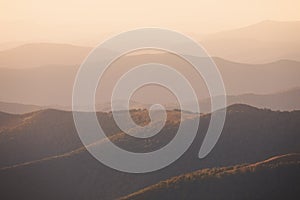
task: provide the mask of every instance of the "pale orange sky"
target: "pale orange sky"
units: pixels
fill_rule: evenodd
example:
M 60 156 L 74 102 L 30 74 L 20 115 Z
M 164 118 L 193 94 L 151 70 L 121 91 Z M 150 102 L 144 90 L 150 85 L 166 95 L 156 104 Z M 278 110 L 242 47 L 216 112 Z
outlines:
M 0 0 L 0 12 L 1 34 L 0 43 L 19 41 L 27 42 L 44 41 L 59 42 L 84 43 L 88 45 L 96 40 L 109 34 L 143 26 L 155 26 L 173 29 L 183 32 L 195 34 L 205 34 L 218 31 L 240 27 L 259 22 L 263 20 L 278 20 L 283 21 L 296 20 L 300 20 L 300 0 L 251 0 L 246 1 L 238 0 L 232 0 L 222 1 L 212 0 L 204 1 L 198 0 L 188 1 L 160 0 L 142 1 L 144 0 L 110 0 L 106 1 L 96 0 L 68 0 L 64 1 L 56 0 L 47 1 L 39 0 Z

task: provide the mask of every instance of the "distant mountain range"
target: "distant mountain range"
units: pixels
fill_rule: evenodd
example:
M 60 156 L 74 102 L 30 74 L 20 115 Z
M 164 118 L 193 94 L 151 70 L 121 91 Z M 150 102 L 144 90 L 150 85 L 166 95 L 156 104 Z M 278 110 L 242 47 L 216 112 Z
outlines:
M 22 114 L 36 111 L 44 109 L 42 106 L 31 105 L 15 103 L 0 102 L 0 111 L 12 114 Z
M 146 188 L 120 199 L 121 200 L 150 200 L 154 199 L 159 200 L 164 200 L 168 199 L 177 200 L 186 199 L 190 200 L 207 199 L 227 199 L 236 200 L 243 199 L 247 200 L 258 199 L 295 199 L 295 200 L 300 198 L 299 182 L 300 174 L 300 153 L 295 154 L 288 154 L 274 157 L 264 161 L 251 164 L 246 164 L 220 168 L 206 169 L 201 170 L 168 179 L 152 186 Z
M 77 46 L 66 44 L 44 43 L 34 43 L 32 44 L 24 44 L 20 46 L 5 50 L 0 51 L 0 67 L 15 68 L 21 69 L 28 68 L 32 68 L 44 66 L 59 65 L 79 65 L 92 49 L 91 47 L 85 47 Z
M 241 104 L 247 104 L 256 107 L 261 108 L 265 108 L 270 109 L 276 111 L 276 110 L 285 111 L 299 110 L 300 108 L 300 104 L 298 100 L 300 100 L 300 88 L 294 88 L 289 90 L 288 90 L 270 94 L 249 94 L 235 95 L 231 95 L 227 96 L 227 105 L 231 105 L 240 103 Z M 210 112 L 210 99 L 203 99 L 205 100 L 200 100 L 199 104 L 200 104 L 201 111 L 205 113 Z
M 250 93 L 263 95 L 295 87 L 300 87 L 300 81 L 299 77 L 300 71 L 300 38 L 300 21 L 287 22 L 263 21 L 264 22 L 233 30 L 207 35 L 199 40 L 212 56 L 222 75 L 228 95 L 233 96 Z M 0 51 L 0 102 L 16 102 L 43 106 L 54 105 L 70 108 L 73 85 L 78 68 L 92 48 L 67 44 L 45 43 L 31 43 Z M 191 83 L 199 94 L 198 99 L 203 99 L 209 96 L 204 80 L 194 72 L 187 62 L 163 52 L 157 52 L 153 54 L 146 53 L 126 55 L 115 62 L 107 73 L 107 77 L 100 86 L 104 94 L 108 94 L 115 82 L 125 71 L 137 65 L 149 62 L 156 62 L 169 65 L 180 71 Z M 156 97 L 161 97 L 165 104 L 175 101 L 158 92 L 155 96 L 146 93 L 137 97 L 134 101 L 148 104 Z M 98 103 L 102 105 L 110 100 L 106 96 L 97 91 L 96 98 Z M 99 59 L 105 60 L 105 56 Z M 106 49 L 110 52 L 114 50 Z
M 0 101 L 9 102 L 19 102 L 24 104 L 43 105 L 57 105 L 71 107 L 71 101 L 73 86 L 78 68 L 78 66 L 49 66 L 43 67 L 27 69 L 18 69 L 0 68 Z M 219 58 L 214 58 L 223 78 L 226 90 L 228 95 L 238 95 L 247 93 L 260 94 L 268 94 L 300 86 L 300 81 L 299 77 L 300 71 L 300 62 L 284 60 L 266 64 L 252 65 L 227 61 Z M 111 92 L 116 81 L 126 71 L 134 66 L 147 62 L 160 62 L 171 66 L 180 71 L 190 82 L 198 95 L 198 99 L 202 99 L 208 97 L 208 92 L 205 84 L 202 78 L 194 72 L 191 66 L 177 58 L 177 59 L 170 55 L 162 54 L 151 55 L 147 54 L 127 56 L 123 58 L 112 66 L 100 84 L 96 94 L 96 101 L 99 104 L 104 104 L 109 101 L 109 92 Z M 168 97 L 161 91 L 151 89 L 143 91 L 143 95 L 137 96 L 133 101 L 149 104 L 153 100 L 160 99 L 164 103 L 174 102 L 174 100 Z
M 199 160 L 197 156 L 210 120 L 210 114 L 200 115 L 187 112 L 182 123 L 190 124 L 196 117 L 200 117 L 200 125 L 197 136 L 193 144 L 183 156 L 174 163 L 166 168 L 153 173 L 143 174 L 130 174 L 118 172 L 103 165 L 97 161 L 83 148 L 75 130 L 71 112 L 61 111 L 51 109 L 20 115 L 14 115 L 0 112 L 0 184 L 1 190 L 0 199 L 16 199 L 20 198 L 33 199 L 114 199 L 131 194 L 141 189 L 172 177 L 207 168 L 224 167 L 257 162 L 278 155 L 300 152 L 300 127 L 299 123 L 300 117 L 300 111 L 284 112 L 272 111 L 239 104 L 227 107 L 227 116 L 224 128 L 218 143 L 209 155 L 204 159 Z M 174 137 L 180 121 L 180 111 L 169 111 L 166 125 L 158 135 L 144 140 L 131 137 L 121 132 L 114 122 L 111 113 L 97 113 L 98 118 L 110 140 L 122 148 L 135 152 L 144 152 L 152 151 L 168 143 Z M 248 168 L 245 166 L 246 172 L 241 173 L 243 168 L 237 167 L 236 176 L 226 174 L 230 168 L 222 168 L 227 178 L 219 183 L 211 182 L 218 189 L 227 182 L 233 184 L 243 180 L 250 185 L 256 185 L 258 175 L 247 172 Z M 289 173 L 298 172 L 293 170 L 299 169 L 299 165 L 285 165 L 288 167 L 271 168 L 264 171 L 266 179 L 265 183 L 269 183 L 269 177 L 277 177 L 281 175 L 284 184 L 286 175 L 290 177 Z M 140 124 L 147 123 L 149 116 L 145 110 L 131 110 L 133 120 Z M 218 172 L 211 169 L 211 181 L 216 179 L 213 172 Z M 244 173 L 250 178 L 243 179 L 237 178 Z M 238 191 L 243 191 L 243 184 L 239 184 Z M 255 187 L 251 190 L 245 184 L 246 190 L 255 191 Z M 290 185 L 294 187 L 294 179 L 291 179 Z M 94 145 L 105 145 L 104 141 Z M 274 183 L 276 189 L 280 190 L 279 186 Z M 200 186 L 196 182 L 195 187 Z M 199 179 L 195 177 L 195 181 Z
M 95 159 L 83 145 L 77 133 L 71 111 L 73 86 L 79 66 L 93 48 L 68 44 L 46 43 L 34 43 L 17 46 L 15 42 L 0 45 L 0 123 L 0 198 L 5 200 L 26 199 L 62 200 L 69 199 L 109 200 L 192 199 L 293 199 L 300 200 L 300 78 L 300 21 L 288 22 L 264 21 L 257 24 L 196 38 L 208 52 L 219 69 L 226 90 L 227 106 L 226 120 L 219 140 L 207 157 L 199 159 L 198 154 L 210 122 L 213 111 L 216 116 L 226 108 L 217 108 L 211 111 L 209 93 L 204 80 L 189 63 L 173 54 L 160 51 L 148 50 L 130 53 L 113 62 L 100 81 L 95 96 L 96 107 L 98 120 L 107 137 L 91 140 L 87 148 L 106 147 L 108 139 L 122 149 L 138 153 L 156 151 L 172 141 L 181 123 L 186 127 L 200 120 L 196 138 L 184 154 L 172 164 L 160 170 L 144 174 L 130 174 L 117 171 L 106 166 Z M 127 130 L 131 133 L 147 135 L 148 131 L 156 130 L 161 118 L 154 118 L 155 123 L 150 123 L 149 106 L 158 102 L 166 107 L 167 119 L 165 125 L 157 135 L 144 139 L 133 137 L 123 132 L 115 122 L 110 106 L 112 89 L 123 74 L 134 67 L 146 63 L 160 63 L 174 67 L 191 83 L 199 101 L 201 113 L 195 113 L 191 108 L 181 112 L 174 94 L 162 87 L 143 87 L 133 94 L 129 111 L 133 121 L 141 126 L 150 125 L 146 130 L 130 126 L 125 115 L 124 99 L 113 99 L 117 105 L 117 114 L 122 118 Z M 75 105 L 75 112 L 86 116 L 95 115 L 90 110 L 90 105 Z M 188 106 L 194 106 L 190 99 L 185 99 L 182 103 Z M 207 57 L 197 57 L 205 65 Z M 188 129 L 184 134 L 190 134 L 192 130 Z M 99 61 L 107 59 L 105 54 Z M 139 78 L 149 76 L 142 73 Z M 91 134 L 90 128 L 85 134 Z M 115 51 L 107 48 L 107 52 Z M 185 55 L 192 57 L 200 55 Z
M 247 104 L 255 107 L 262 108 L 270 109 L 276 111 L 276 110 L 285 111 L 300 110 L 300 88 L 294 88 L 289 90 L 288 90 L 270 94 L 258 95 L 260 94 L 253 94 L 231 95 L 227 96 L 227 105 L 240 104 Z M 61 106 L 57 105 L 49 106 L 42 106 L 30 105 L 15 103 L 0 102 L 0 111 L 13 114 L 22 114 L 51 108 L 56 109 L 70 111 L 73 109 L 69 106 Z M 205 99 L 199 100 L 200 110 L 201 113 L 207 113 L 211 112 L 211 107 L 210 97 Z M 152 104 L 146 104 L 140 103 L 136 101 L 130 101 L 130 109 L 149 109 Z M 96 110 L 100 112 L 107 112 L 111 111 L 111 104 L 109 101 L 108 103 L 96 104 Z M 118 101 L 114 103 L 116 104 L 117 110 L 126 110 L 126 101 Z M 169 103 L 163 104 L 167 110 L 180 109 L 180 105 Z M 76 111 L 90 111 L 88 107 L 78 107 Z M 193 103 L 189 104 L 187 101 L 186 106 L 192 113 Z
M 300 21 L 275 21 L 267 20 L 259 23 L 236 29 L 214 33 L 201 37 L 194 38 L 201 43 L 211 56 L 219 57 L 236 62 L 257 64 L 273 62 L 284 59 L 300 61 L 300 41 L 299 37 L 300 33 Z M 25 44 L 22 42 L 20 46 L 12 45 L 14 48 L 4 50 L 0 51 L 0 67 L 19 68 L 27 68 L 54 65 L 79 65 L 88 54 L 92 47 L 80 46 L 66 44 L 44 43 L 35 43 Z M 7 44 L 2 45 L 7 46 Z M 189 44 L 181 44 L 185 45 Z
M 237 62 L 250 63 L 264 63 L 273 62 L 277 60 L 288 59 L 300 61 L 300 40 L 298 36 L 300 33 L 300 21 L 275 21 L 267 20 L 259 23 L 236 29 L 230 30 L 208 35 L 200 40 L 203 45 L 211 55 L 220 57 Z

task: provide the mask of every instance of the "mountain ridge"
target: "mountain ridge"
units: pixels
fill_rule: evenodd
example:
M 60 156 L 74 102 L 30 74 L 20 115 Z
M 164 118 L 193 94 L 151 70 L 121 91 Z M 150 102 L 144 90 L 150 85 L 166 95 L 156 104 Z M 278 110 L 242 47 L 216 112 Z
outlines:
M 38 105 L 49 105 L 53 104 L 70 106 L 71 102 L 70 101 L 72 93 L 73 84 L 76 76 L 77 70 L 77 66 L 61 68 L 59 66 L 54 68 L 38 68 L 25 70 L 14 70 L 0 69 L 1 74 L 0 78 L 3 92 L 0 97 L 1 100 L 10 102 L 23 100 L 22 103 L 28 103 Z M 217 59 L 215 61 L 222 75 L 228 94 L 233 95 L 252 92 L 253 93 L 262 94 L 271 93 L 289 88 L 299 86 L 300 82 L 297 75 L 300 73 L 300 63 L 292 61 L 278 62 L 270 64 L 246 66 L 229 62 L 225 62 Z M 202 91 L 199 98 L 207 97 L 205 86 L 191 70 L 186 70 L 188 74 L 187 78 L 194 83 L 196 80 L 199 84 L 194 86 L 197 90 Z M 139 59 L 144 61 L 144 56 L 139 56 L 131 60 L 128 58 L 124 58 L 129 65 L 133 66 L 136 64 L 133 60 Z M 117 64 L 111 69 L 113 74 L 117 74 L 115 67 L 122 66 Z M 17 84 L 12 80 L 19 80 L 24 84 Z M 53 99 L 53 96 L 56 96 L 60 93 L 59 98 Z M 108 87 L 110 87 L 111 82 L 107 82 Z M 170 64 L 172 65 L 174 61 L 169 60 Z M 164 60 L 163 56 L 157 59 Z M 251 82 L 251 79 L 255 80 L 255 83 Z M 6 90 L 8 86 L 11 90 Z M 96 100 L 100 100 L 98 96 Z M 101 103 L 107 99 L 103 99 Z M 135 99 L 135 101 L 139 101 L 139 99 Z
M 235 104 L 245 104 L 260 108 L 264 108 L 274 110 L 286 111 L 299 110 L 300 108 L 300 103 L 298 103 L 297 99 L 300 99 L 300 87 L 293 87 L 293 88 L 267 94 L 246 93 L 238 95 L 230 95 L 226 96 L 227 100 L 227 106 Z M 0 111 L 13 114 L 22 114 L 26 113 L 40 110 L 45 109 L 55 109 L 67 111 L 71 111 L 73 109 L 68 106 L 61 106 L 57 105 L 51 106 L 43 106 L 31 105 L 16 103 L 9 103 L 0 101 Z M 200 110 L 202 113 L 206 113 L 210 112 L 210 97 L 205 99 L 200 99 L 198 102 L 200 106 Z M 149 109 L 150 104 L 145 104 L 135 101 L 130 101 L 130 109 Z M 102 104 L 96 104 L 96 112 L 111 112 L 110 102 Z M 176 105 L 166 103 L 162 105 L 164 105 L 167 110 L 180 109 L 178 104 L 174 104 Z M 121 102 L 117 103 L 118 106 L 117 110 L 123 110 L 121 105 L 125 105 L 126 101 L 125 102 Z M 90 111 L 84 107 L 79 108 L 75 111 Z M 186 102 L 186 105 L 191 108 L 193 104 Z M 192 111 L 191 109 L 186 111 Z
M 203 196 L 215 196 L 212 194 L 205 194 L 205 190 L 201 189 L 201 185 L 203 185 L 211 179 L 215 178 L 218 179 L 222 179 L 218 182 L 220 182 L 225 178 L 238 176 L 240 174 L 246 174 L 248 173 L 253 174 L 258 173 L 257 171 L 267 170 L 268 171 L 283 167 L 284 166 L 296 166 L 300 172 L 300 153 L 291 153 L 289 154 L 281 155 L 270 158 L 266 160 L 250 164 L 244 164 L 233 166 L 220 168 L 208 169 L 204 169 L 193 172 L 175 177 L 162 181 L 154 185 L 145 188 L 129 195 L 124 197 L 119 198 L 118 200 L 133 200 L 140 199 L 138 200 L 155 199 L 180 199 L 183 196 L 190 197 L 187 199 L 195 199 L 200 198 Z M 190 181 L 193 186 L 190 190 L 187 188 L 183 189 Z M 237 195 L 238 196 L 243 196 L 240 194 L 238 194 L 238 188 L 235 192 L 235 197 L 232 199 L 238 199 Z M 268 186 L 265 186 L 265 192 L 269 195 L 270 190 L 267 190 Z M 227 193 L 221 191 L 217 186 L 215 190 L 222 193 Z M 300 195 L 300 193 L 297 192 L 292 195 Z M 198 184 L 200 192 L 196 190 Z M 175 194 L 172 198 L 172 189 Z M 238 177 L 231 181 L 237 181 Z M 253 182 L 252 184 L 262 184 Z M 269 177 L 265 177 L 265 179 L 270 179 Z M 179 195 L 178 190 L 182 192 Z M 176 194 L 181 197 L 176 197 Z
M 34 122 L 13 131 L 5 131 L 0 133 L 0 167 L 7 167 L 16 165 L 20 166 L 0 170 L 0 186 L 3 190 L 0 197 L 6 199 L 30 198 L 35 199 L 94 199 L 109 200 L 128 195 L 134 192 L 163 180 L 205 168 L 223 167 L 247 163 L 253 163 L 277 155 L 286 154 L 292 152 L 300 152 L 299 145 L 299 127 L 300 111 L 284 112 L 277 112 L 268 110 L 258 109 L 244 105 L 236 105 L 237 112 L 228 112 L 223 131 L 215 147 L 205 159 L 198 159 L 198 153 L 207 129 L 210 119 L 210 115 L 201 115 L 200 124 L 196 138 L 190 147 L 177 161 L 165 168 L 153 173 L 135 175 L 119 172 L 104 165 L 99 162 L 83 148 L 75 128 L 71 112 L 61 112 L 53 110 L 46 110 L 37 115 Z M 158 134 L 150 138 L 140 140 L 127 136 L 118 129 L 113 122 L 110 113 L 99 113 L 98 117 L 108 137 L 112 136 L 112 142 L 121 148 L 133 152 L 144 152 L 153 151 L 168 143 L 177 132 L 177 123 L 170 123 Z M 146 113 L 135 109 L 133 118 L 139 122 L 147 121 Z M 187 126 L 194 120 L 190 118 L 182 122 Z M 175 118 L 179 118 L 178 111 L 172 111 Z M 243 107 L 246 112 L 239 112 Z M 18 119 L 21 115 L 13 115 Z M 97 148 L 97 145 L 92 147 Z

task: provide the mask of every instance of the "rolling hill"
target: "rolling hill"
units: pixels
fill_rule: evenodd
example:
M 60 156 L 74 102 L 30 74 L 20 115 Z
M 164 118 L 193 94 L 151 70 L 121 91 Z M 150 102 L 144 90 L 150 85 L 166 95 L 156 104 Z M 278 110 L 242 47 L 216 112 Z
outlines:
M 300 108 L 300 104 L 298 100 L 300 100 L 300 88 L 294 88 L 292 89 L 283 91 L 275 93 L 267 94 L 250 94 L 252 93 L 237 95 L 228 95 L 227 98 L 227 105 L 240 104 L 245 104 L 260 108 L 265 108 L 270 109 L 276 111 L 276 110 L 285 111 L 299 110 Z M 210 99 L 203 99 L 199 101 L 201 112 L 205 113 L 210 112 Z
M 227 117 L 223 131 L 219 141 L 209 156 L 204 159 L 199 160 L 197 155 L 210 119 L 210 114 L 201 115 L 198 134 L 193 144 L 183 156 L 170 166 L 156 172 L 145 174 L 129 174 L 116 171 L 103 165 L 93 158 L 82 146 L 75 130 L 71 112 L 52 110 L 46 110 L 20 115 L 14 115 L 1 113 L 0 117 L 3 122 L 0 128 L 0 151 L 1 155 L 0 184 L 1 191 L 0 198 L 9 199 L 27 198 L 32 199 L 113 199 L 128 195 L 141 189 L 172 177 L 206 168 L 223 167 L 248 163 L 252 163 L 278 155 L 287 154 L 293 152 L 300 152 L 299 144 L 300 138 L 300 128 L 299 124 L 300 116 L 300 111 L 284 112 L 272 111 L 239 104 L 228 107 Z M 167 124 L 159 134 L 148 139 L 137 139 L 124 134 L 116 127 L 111 117 L 111 113 L 98 113 L 98 118 L 103 125 L 106 133 L 115 144 L 125 149 L 136 152 L 152 151 L 168 143 L 173 137 L 177 129 L 180 115 L 178 111 L 169 111 Z M 143 110 L 132 110 L 133 119 L 139 123 L 147 123 L 147 112 Z M 188 112 L 184 121 L 186 125 L 199 116 Z M 94 145 L 105 145 L 104 141 Z
M 58 105 L 62 108 L 71 106 L 71 102 L 73 86 L 78 68 L 78 66 L 55 66 L 51 66 L 27 69 L 18 69 L 0 68 L 0 100 L 4 102 L 19 102 L 25 104 L 31 104 L 45 107 Z M 247 93 L 260 94 L 268 94 L 300 86 L 300 80 L 298 75 L 300 72 L 300 62 L 285 60 L 264 64 L 254 65 L 232 62 L 217 58 L 213 58 L 218 67 L 223 78 L 227 95 L 239 95 Z M 147 54 L 126 56 L 113 64 L 100 84 L 96 94 L 96 102 L 100 105 L 106 104 L 110 99 L 110 94 L 116 82 L 120 76 L 134 66 L 148 62 L 157 62 L 169 65 L 180 71 L 190 81 L 198 95 L 198 99 L 203 99 L 208 97 L 208 92 L 205 84 L 202 78 L 196 74 L 192 68 L 186 63 L 175 56 L 164 54 L 157 54 L 153 55 Z M 160 102 L 166 104 L 170 102 L 175 102 L 174 99 L 166 95 L 166 90 L 149 88 L 142 91 L 131 100 L 147 104 Z M 154 91 L 156 95 L 152 95 Z
M 173 199 L 171 200 L 187 199 L 191 200 L 202 199 L 230 199 L 234 200 L 243 199 L 295 199 L 295 200 L 300 198 L 300 180 L 300 153 L 297 154 L 288 154 L 274 157 L 264 161 L 252 164 L 246 164 L 220 168 L 206 169 L 201 170 L 175 177 L 166 180 L 119 199 L 122 200 L 152 200 L 150 199 L 164 200 Z
M 13 114 L 23 114 L 36 111 L 43 109 L 43 107 L 34 105 L 30 105 L 17 103 L 14 103 L 0 102 L 0 111 L 3 112 Z
M 267 20 L 259 23 L 240 28 L 216 33 L 208 35 L 199 40 L 202 44 L 211 55 L 220 57 L 237 62 L 257 64 L 260 63 L 264 63 L 273 62 L 277 60 L 287 59 L 300 61 L 300 41 L 298 36 L 300 33 L 300 21 L 275 21 Z
M 252 93 L 237 95 L 231 95 L 227 96 L 227 105 L 240 104 L 245 104 L 260 108 L 265 108 L 273 110 L 287 111 L 300 110 L 300 101 L 298 101 L 300 98 L 300 88 L 292 88 L 292 89 L 274 93 L 268 94 L 250 94 Z M 40 110 L 45 109 L 56 109 L 68 111 L 73 109 L 69 106 L 61 106 L 57 105 L 49 106 L 39 106 L 22 104 L 16 103 L 12 103 L 0 102 L 0 111 L 13 114 L 23 114 Z M 199 102 L 201 113 L 207 113 L 211 112 L 210 105 L 210 97 L 205 99 L 200 99 Z M 151 104 L 145 104 L 134 101 L 130 101 L 130 109 L 149 109 Z M 101 104 L 96 104 L 96 110 L 99 112 L 107 112 L 111 111 L 111 104 L 108 102 Z M 179 105 L 170 103 L 165 103 L 164 105 L 167 110 L 179 109 Z M 127 102 L 121 101 L 115 103 L 117 106 L 117 110 L 125 110 L 124 104 Z M 76 110 L 81 111 L 88 110 L 86 107 L 81 107 Z M 187 108 L 192 108 L 192 104 L 186 103 Z M 186 111 L 193 111 L 191 109 Z
M 91 50 L 91 47 L 84 47 L 71 45 L 67 44 L 45 43 L 29 43 L 31 44 L 26 44 L 10 49 L 0 51 L 0 68 L 4 67 L 18 69 L 31 68 L 43 66 L 60 65 L 64 66 L 65 65 L 79 65 L 84 59 Z
M 211 56 L 221 57 L 227 60 L 231 60 L 236 62 L 256 64 L 274 62 L 278 60 L 286 59 L 300 61 L 300 56 L 299 52 L 300 46 L 300 42 L 299 38 L 300 32 L 300 21 L 278 21 L 266 20 L 258 23 L 235 29 L 213 33 L 203 36 L 199 36 L 195 37 L 195 40 L 199 41 L 205 48 Z M 0 52 L 0 67 L 25 68 L 52 65 L 79 65 L 87 55 L 91 48 L 65 44 L 37 43 L 30 43 L 10 49 L 6 49 Z M 94 40 L 100 42 L 98 37 L 91 40 Z M 15 43 L 19 42 L 11 42 Z M 181 44 L 185 45 L 189 44 Z

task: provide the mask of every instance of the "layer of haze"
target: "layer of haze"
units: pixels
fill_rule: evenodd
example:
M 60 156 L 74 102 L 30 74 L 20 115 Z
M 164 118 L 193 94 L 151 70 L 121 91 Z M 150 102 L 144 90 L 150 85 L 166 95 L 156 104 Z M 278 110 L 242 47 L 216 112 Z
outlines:
M 26 1 L 0 1 L 0 29 L 1 33 L 0 42 L 0 101 L 25 103 L 44 106 L 51 105 L 70 107 L 73 84 L 78 67 L 94 46 L 113 34 L 139 27 L 152 26 L 173 29 L 187 34 L 198 40 L 214 59 L 223 77 L 226 90 L 228 95 L 243 95 L 247 92 L 262 95 L 269 95 L 300 86 L 299 74 L 300 68 L 300 1 L 280 0 L 275 2 L 268 0 L 240 1 L 236 0 L 220 1 L 188 1 L 182 2 L 166 0 L 140 1 L 136 0 L 122 1 L 96 1 L 70 0 L 61 2 L 57 0 L 49 1 L 30 0 Z M 103 81 L 96 98 L 98 104 L 106 104 L 109 100 L 101 91 L 107 92 L 108 98 L 114 82 L 130 67 L 151 61 L 166 64 L 174 67 L 188 77 L 197 92 L 199 100 L 208 97 L 205 85 L 186 64 L 170 55 L 156 52 L 136 52 L 126 56 L 112 65 L 111 74 Z M 163 90 L 149 87 L 142 89 L 135 94 L 135 102 L 149 104 L 161 100 L 166 104 L 175 102 L 174 98 Z M 294 94 L 291 98 L 294 102 L 298 101 Z
M 8 1 L 0 0 L 0 24 L 1 34 L 0 43 L 35 42 L 43 41 L 46 42 L 58 42 L 71 43 L 83 45 L 93 45 L 108 35 L 121 31 L 143 26 L 155 26 L 173 29 L 186 33 L 200 35 L 240 27 L 259 22 L 263 20 L 274 20 L 283 21 L 300 20 L 300 1 L 296 0 L 280 0 L 276 1 L 268 0 L 254 0 L 243 1 L 237 0 L 219 1 L 215 0 L 203 1 L 196 0 L 190 1 L 156 0 L 148 1 L 135 0 L 123 1 L 119 0 L 103 1 L 94 0 L 90 1 L 78 0 L 72 0 L 61 1 L 55 0 L 49 1 L 29 0 L 27 1 L 15 0 Z

